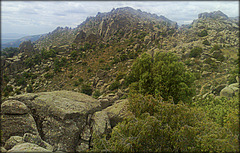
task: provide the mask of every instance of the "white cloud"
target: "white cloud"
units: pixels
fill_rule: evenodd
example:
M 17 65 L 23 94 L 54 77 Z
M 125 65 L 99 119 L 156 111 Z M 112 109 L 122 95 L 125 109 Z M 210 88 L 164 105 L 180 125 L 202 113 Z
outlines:
M 47 2 L 41 1 L 12 2 L 11 2 L 5 1 L 1 3 L 2 13 L 1 11 L 2 29 L 3 32 L 11 32 L 31 34 L 47 33 L 59 26 L 65 27 L 66 26 L 75 27 L 85 20 L 89 16 L 95 16 L 99 12 L 109 12 L 114 8 L 125 7 L 127 6 L 147 12 L 165 16 L 171 20 L 178 22 L 178 24 L 189 23 L 193 20 L 196 19 L 199 13 L 215 11 L 220 10 L 227 15 L 231 17 L 238 16 L 238 9 L 239 3 L 235 1 L 236 2 L 210 1 L 202 1 L 204 2 L 196 1 L 177 1 L 173 2 L 167 1 L 102 1 L 95 2 L 89 1 L 51 1 Z

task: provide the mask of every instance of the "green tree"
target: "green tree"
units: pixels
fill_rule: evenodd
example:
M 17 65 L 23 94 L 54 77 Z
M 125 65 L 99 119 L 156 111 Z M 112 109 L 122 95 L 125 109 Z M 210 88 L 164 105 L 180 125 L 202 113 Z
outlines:
M 186 102 L 190 102 L 192 97 L 196 93 L 194 92 L 193 83 L 195 78 L 193 74 L 187 71 L 183 63 L 179 61 L 178 57 L 172 53 L 157 53 L 154 58 L 154 59 L 149 55 L 145 53 L 139 59 L 138 57 L 136 61 L 133 65 L 132 70 L 130 74 L 127 78 L 127 82 L 130 84 L 130 88 L 132 92 L 138 92 L 145 95 L 150 94 L 156 96 L 162 96 L 165 101 L 171 97 L 176 104 L 181 100 Z

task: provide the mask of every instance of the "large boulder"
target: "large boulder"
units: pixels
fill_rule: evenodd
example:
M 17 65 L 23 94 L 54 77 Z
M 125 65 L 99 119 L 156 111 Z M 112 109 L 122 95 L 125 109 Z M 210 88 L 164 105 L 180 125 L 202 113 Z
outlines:
M 107 112 L 103 111 L 99 111 L 99 112 L 94 113 L 91 119 L 92 121 L 92 125 L 93 133 L 95 133 L 97 135 L 101 135 L 109 131 L 111 128 L 109 119 L 107 115 Z
M 39 135 L 34 135 L 30 133 L 25 133 L 22 139 L 23 139 L 23 141 L 36 144 L 39 146 L 40 146 L 50 151 L 53 151 L 53 147 L 49 144 L 47 142 L 43 141 Z
M 6 152 L 53 152 L 46 149 L 35 144 L 29 143 L 22 143 L 20 144 L 15 145 L 12 149 L 11 149 Z
M 4 148 L 8 150 L 12 148 L 16 145 L 22 143 L 24 143 L 23 137 L 19 136 L 11 136 L 6 142 L 4 146 Z
M 29 113 L 29 110 L 25 104 L 19 101 L 15 100 L 7 100 L 9 101 L 4 101 L 6 102 L 2 103 L 1 108 L 3 114 L 10 115 L 21 115 Z
M 133 115 L 129 110 L 128 112 L 127 105 L 128 101 L 127 99 L 123 99 L 121 100 L 117 100 L 113 105 L 108 107 L 105 109 L 104 110 L 107 114 L 110 121 L 111 126 L 112 128 L 118 124 L 116 123 L 122 122 L 125 117 Z
M 101 106 L 99 102 L 95 99 L 87 95 L 80 93 L 68 91 L 56 91 L 52 92 L 32 93 L 22 95 L 18 95 L 11 98 L 13 99 L 21 101 L 27 105 L 30 109 L 33 116 L 37 122 L 39 128 L 39 132 L 42 139 L 48 143 L 53 146 L 53 151 L 59 151 L 72 152 L 76 151 L 77 143 L 78 145 L 80 140 L 81 142 L 80 135 L 87 123 L 88 116 L 96 112 L 101 110 Z
M 20 102 L 16 100 L 8 100 L 3 103 L 2 102 L 1 109 L 2 113 L 1 118 L 1 122 L 2 138 L 2 142 L 4 143 L 12 136 L 22 136 L 26 133 L 31 133 L 37 135 L 39 134 L 37 128 L 36 123 L 33 117 L 29 113 L 28 114 L 29 110 L 25 104 Z
M 233 83 L 235 84 L 232 84 L 226 87 L 221 90 L 220 95 L 222 97 L 232 97 L 239 92 L 239 84 L 237 83 Z

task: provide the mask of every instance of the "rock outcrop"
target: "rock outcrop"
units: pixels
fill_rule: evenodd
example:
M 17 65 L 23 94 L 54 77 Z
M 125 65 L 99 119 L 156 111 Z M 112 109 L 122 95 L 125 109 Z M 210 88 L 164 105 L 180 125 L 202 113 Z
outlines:
M 54 92 L 47 92 L 19 95 L 11 98 L 11 100 L 18 100 L 26 104 L 31 111 L 31 113 L 37 123 L 39 133 L 42 139 L 48 143 L 53 146 L 53 151 L 64 151 L 71 152 L 75 151 L 77 145 L 81 139 L 80 135 L 83 131 L 84 127 L 88 124 L 88 116 L 102 109 L 101 108 L 100 102 L 99 102 L 91 97 L 84 94 L 74 92 L 66 91 L 56 91 Z M 24 131 L 20 136 L 23 136 L 24 133 L 32 133 L 28 131 Z M 18 126 L 18 123 L 14 123 L 14 125 Z M 23 125 L 27 125 L 24 122 Z M 40 139 L 38 137 L 40 145 Z M 6 124 L 5 122 L 2 124 Z
M 36 123 L 34 119 L 31 114 L 28 113 L 28 109 L 26 105 L 24 103 L 14 100 L 9 100 L 2 103 L 1 108 L 2 112 L 1 121 L 2 128 L 1 126 L 2 134 L 2 142 L 5 143 L 7 139 L 8 139 L 12 136 L 22 136 L 26 133 L 31 133 L 35 135 L 37 135 L 39 134 L 37 128 Z
M 31 143 L 22 143 L 20 144 L 19 144 L 15 146 L 11 149 L 6 152 L 52 152 L 35 144 Z
M 219 11 L 216 11 L 208 13 L 207 12 L 199 14 L 198 17 L 199 18 L 203 19 L 212 18 L 214 19 L 219 18 L 224 19 L 228 19 L 228 16 L 223 13 L 224 12 Z
M 239 90 L 239 83 L 236 83 L 232 84 L 228 86 L 227 86 L 220 91 L 220 96 L 223 97 L 223 96 L 226 97 L 232 97 L 236 94 L 238 94 Z

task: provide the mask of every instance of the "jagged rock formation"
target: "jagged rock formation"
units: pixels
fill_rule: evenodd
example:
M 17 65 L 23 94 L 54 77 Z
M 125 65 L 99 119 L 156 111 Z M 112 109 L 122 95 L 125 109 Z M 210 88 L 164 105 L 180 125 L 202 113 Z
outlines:
M 219 18 L 220 19 L 228 19 L 228 16 L 222 12 L 220 11 L 213 11 L 215 12 L 206 13 L 208 12 L 202 13 L 201 12 L 198 16 L 199 19 L 205 19 L 210 18 L 215 19 Z

